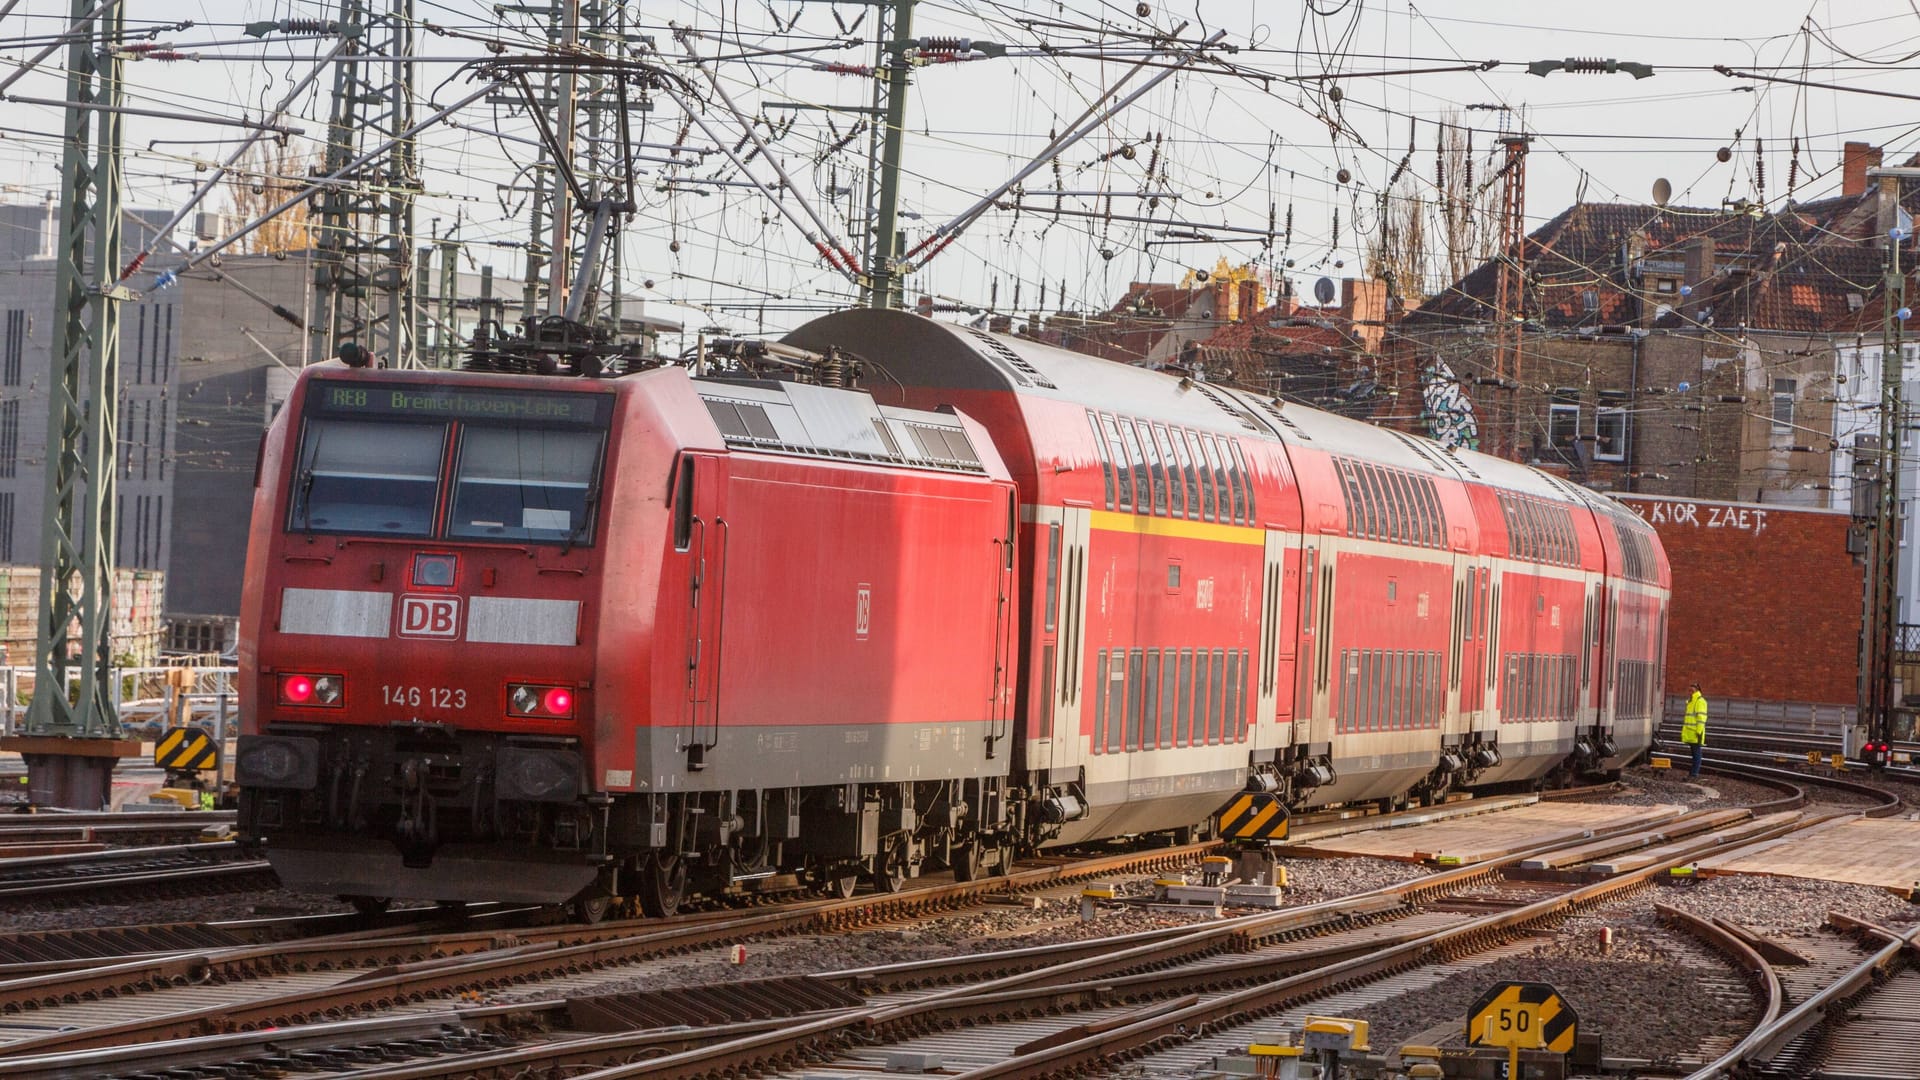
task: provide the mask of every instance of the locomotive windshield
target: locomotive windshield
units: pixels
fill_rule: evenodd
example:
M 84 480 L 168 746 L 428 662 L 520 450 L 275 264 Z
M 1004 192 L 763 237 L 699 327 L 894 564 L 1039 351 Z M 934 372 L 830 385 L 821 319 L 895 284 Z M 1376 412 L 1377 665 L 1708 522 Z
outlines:
M 307 394 L 307 414 L 294 473 L 289 528 L 296 531 L 404 537 L 581 544 L 589 542 L 610 406 L 608 394 L 517 393 L 505 390 L 339 383 L 317 379 Z

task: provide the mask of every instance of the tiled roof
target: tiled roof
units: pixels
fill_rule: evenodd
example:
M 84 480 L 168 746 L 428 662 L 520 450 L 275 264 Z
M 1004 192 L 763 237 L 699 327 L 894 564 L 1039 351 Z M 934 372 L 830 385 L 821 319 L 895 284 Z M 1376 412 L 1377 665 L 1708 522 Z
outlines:
M 1877 195 L 1871 188 L 1866 194 L 1827 199 L 1761 215 L 1729 213 L 1714 209 L 1630 204 L 1575 203 L 1524 240 L 1528 276 L 1523 312 L 1530 323 L 1561 329 L 1626 324 L 1673 328 L 1701 326 L 1816 332 L 1850 331 L 1867 308 L 1876 310 L 1884 250 L 1878 246 Z M 1401 326 L 1409 332 L 1426 332 L 1492 321 L 1497 304 L 1498 260 L 1489 260 L 1406 316 Z M 1690 295 L 1655 291 L 1658 279 L 1685 280 L 1689 244 L 1696 236 L 1712 239 L 1714 273 L 1703 282 L 1687 282 Z M 1920 212 L 1920 184 L 1902 201 Z

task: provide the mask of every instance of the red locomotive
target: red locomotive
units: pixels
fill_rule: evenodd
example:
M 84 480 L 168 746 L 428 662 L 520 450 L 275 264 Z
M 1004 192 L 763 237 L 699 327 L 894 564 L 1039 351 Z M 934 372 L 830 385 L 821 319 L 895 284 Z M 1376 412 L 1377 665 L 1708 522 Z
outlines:
M 1457 787 L 1613 769 L 1649 744 L 1659 688 L 1669 579 L 1658 540 L 1631 511 L 1537 471 L 1308 409 L 893 311 L 852 311 L 816 320 L 788 337 L 789 347 L 864 361 L 868 392 L 664 367 L 607 380 L 320 367 L 307 371 L 265 441 L 249 551 L 242 651 L 241 826 L 293 888 L 369 898 L 575 902 L 592 913 L 617 896 L 665 913 L 687 896 L 800 878 L 845 894 L 863 877 L 886 890 L 931 867 L 966 877 L 1007 866 L 1016 851 L 1123 834 L 1199 830 L 1232 792 L 1266 790 L 1293 806 L 1435 797 Z

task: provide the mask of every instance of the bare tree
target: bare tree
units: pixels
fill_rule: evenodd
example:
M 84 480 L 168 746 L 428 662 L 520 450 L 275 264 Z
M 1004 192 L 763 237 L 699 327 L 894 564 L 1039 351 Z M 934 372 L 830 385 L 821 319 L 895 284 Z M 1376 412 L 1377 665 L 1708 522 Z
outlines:
M 296 152 L 286 144 L 263 139 L 248 150 L 228 178 L 229 211 L 251 222 L 305 187 L 311 166 L 318 160 L 313 156 Z M 267 223 L 240 242 L 245 251 L 258 253 L 302 250 L 312 245 L 307 204 L 301 202 Z
M 1428 202 L 1412 175 L 1404 175 L 1383 197 L 1378 229 L 1370 239 L 1367 254 L 1367 269 L 1370 277 L 1387 281 L 1393 295 L 1403 300 L 1416 302 L 1426 297 L 1431 270 L 1428 243 Z
M 1498 196 L 1497 186 L 1487 182 L 1493 177 L 1483 161 L 1476 164 L 1471 132 L 1459 123 L 1459 114 L 1450 111 L 1443 120 L 1436 160 L 1435 193 L 1432 206 L 1438 251 L 1444 261 L 1443 272 L 1447 283 L 1457 282 L 1492 256 L 1489 246 L 1494 240 L 1494 201 Z

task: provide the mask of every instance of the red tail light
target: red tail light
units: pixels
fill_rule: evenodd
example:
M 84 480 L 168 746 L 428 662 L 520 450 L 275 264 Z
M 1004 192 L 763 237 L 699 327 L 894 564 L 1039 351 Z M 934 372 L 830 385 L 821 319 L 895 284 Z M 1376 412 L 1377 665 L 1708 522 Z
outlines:
M 564 687 L 529 684 L 508 684 L 508 710 L 509 716 L 543 719 L 568 719 L 574 716 L 575 700 L 572 690 Z
M 328 674 L 283 673 L 277 679 L 278 700 L 280 704 L 299 706 L 339 707 L 343 701 L 344 681 L 343 676 Z

